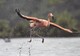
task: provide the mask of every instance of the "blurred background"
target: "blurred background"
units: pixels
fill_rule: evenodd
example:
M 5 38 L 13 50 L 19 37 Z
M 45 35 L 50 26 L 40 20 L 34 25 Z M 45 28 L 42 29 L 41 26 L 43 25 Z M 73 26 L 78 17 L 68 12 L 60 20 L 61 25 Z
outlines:
M 9 37 L 7 38 L 11 37 L 15 38 L 16 37 L 29 37 L 30 35 L 30 33 L 29 22 L 23 19 L 22 19 L 16 14 L 15 9 L 18 9 L 19 8 L 22 14 L 30 16 L 34 16 L 35 17 L 47 19 L 47 16 L 49 12 L 52 12 L 54 14 L 56 21 L 54 23 L 58 24 L 66 28 L 68 28 L 75 32 L 80 32 L 80 22 L 79 24 L 80 16 L 80 0 L 0 0 L 0 38 L 4 38 Z M 76 34 L 76 33 L 71 34 L 55 28 L 53 27 L 54 28 L 47 27 L 49 28 L 43 28 L 35 29 L 36 33 L 37 33 L 41 36 L 46 37 L 79 37 L 80 35 L 80 34 Z M 34 37 L 38 37 L 37 35 L 33 34 L 32 36 Z

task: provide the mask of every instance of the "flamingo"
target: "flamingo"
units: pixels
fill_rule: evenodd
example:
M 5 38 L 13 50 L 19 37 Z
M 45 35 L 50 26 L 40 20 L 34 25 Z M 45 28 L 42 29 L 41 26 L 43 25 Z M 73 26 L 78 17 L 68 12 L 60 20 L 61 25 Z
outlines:
M 30 22 L 30 26 L 31 28 L 40 27 L 45 27 L 52 26 L 64 31 L 68 32 L 69 33 L 73 33 L 70 29 L 64 28 L 61 26 L 50 21 L 53 19 L 54 19 L 54 15 L 51 13 L 48 14 L 48 20 L 42 19 L 38 19 L 40 18 L 30 16 L 26 16 L 22 14 L 21 14 L 19 9 L 17 9 L 15 10 L 20 17 L 29 21 Z M 41 42 L 44 42 L 44 38 L 43 41 Z M 51 18 L 52 18 L 52 19 L 51 20 Z M 30 41 L 31 43 L 31 40 Z

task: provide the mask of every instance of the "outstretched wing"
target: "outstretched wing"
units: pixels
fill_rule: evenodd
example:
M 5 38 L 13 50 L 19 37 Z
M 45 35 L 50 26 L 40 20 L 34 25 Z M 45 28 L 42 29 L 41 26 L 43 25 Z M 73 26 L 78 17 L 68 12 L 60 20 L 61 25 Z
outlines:
M 74 33 L 70 30 L 62 27 L 57 24 L 50 22 L 50 26 L 52 26 L 62 30 L 70 33 Z
M 22 14 L 21 14 L 19 9 L 15 9 L 15 10 L 20 17 L 27 20 L 31 20 L 39 22 L 41 21 L 37 18 L 35 17 L 26 16 Z

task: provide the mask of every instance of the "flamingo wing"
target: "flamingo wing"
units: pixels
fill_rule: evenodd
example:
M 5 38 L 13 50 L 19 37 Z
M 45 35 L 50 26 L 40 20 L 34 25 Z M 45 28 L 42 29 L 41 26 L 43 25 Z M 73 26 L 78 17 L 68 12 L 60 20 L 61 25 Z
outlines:
M 31 20 L 39 22 L 41 21 L 37 18 L 35 17 L 26 16 L 22 14 L 21 14 L 19 9 L 17 9 L 15 10 L 20 17 L 27 20 Z
M 74 33 L 69 29 L 64 28 L 57 24 L 50 22 L 50 26 L 52 26 L 62 30 L 70 33 Z

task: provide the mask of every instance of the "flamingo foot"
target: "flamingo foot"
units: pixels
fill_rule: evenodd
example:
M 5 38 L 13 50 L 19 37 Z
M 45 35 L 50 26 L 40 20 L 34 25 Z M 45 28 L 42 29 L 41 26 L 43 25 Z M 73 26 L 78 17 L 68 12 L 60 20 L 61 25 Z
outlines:
M 42 43 L 44 43 L 44 37 L 42 40 Z
M 31 39 L 27 42 L 31 43 L 33 41 Z

